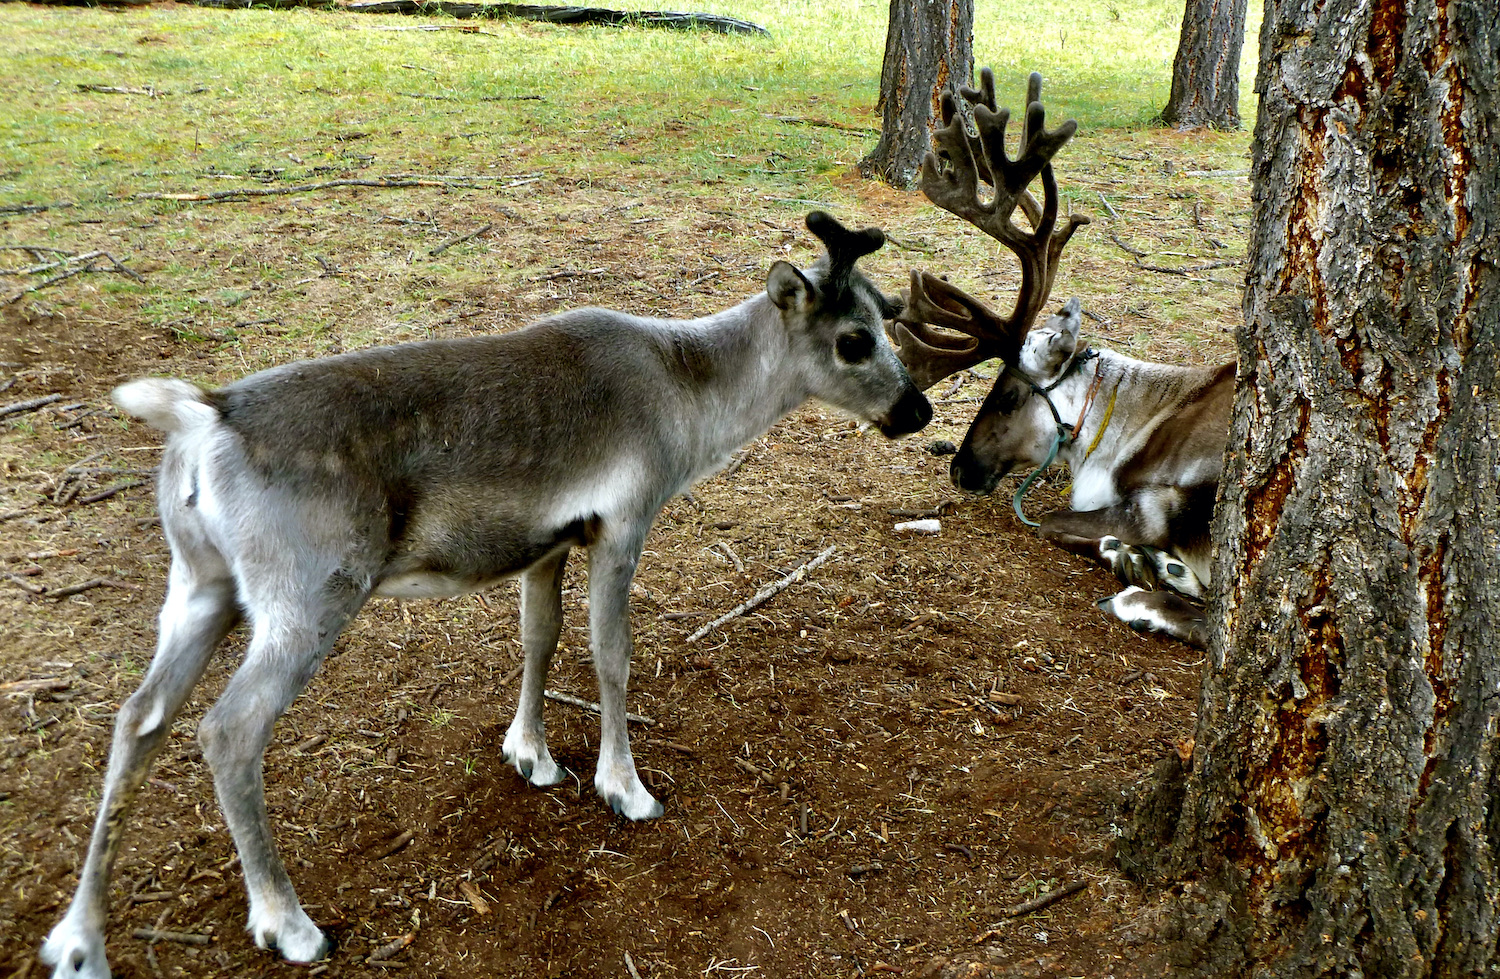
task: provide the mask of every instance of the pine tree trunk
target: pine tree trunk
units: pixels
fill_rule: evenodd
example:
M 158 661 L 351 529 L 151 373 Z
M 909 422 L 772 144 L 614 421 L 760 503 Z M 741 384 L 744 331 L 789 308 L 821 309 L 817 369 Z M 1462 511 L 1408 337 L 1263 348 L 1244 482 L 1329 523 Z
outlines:
M 973 0 L 891 0 L 878 108 L 883 113 L 880 142 L 859 164 L 859 171 L 867 177 L 880 179 L 903 190 L 915 185 L 923 157 L 931 148 L 931 133 L 938 119 L 941 92 L 970 84 L 973 76 L 972 36 Z
M 1171 92 L 1160 119 L 1164 124 L 1181 128 L 1202 127 L 1236 130 L 1242 127 L 1239 112 L 1239 73 L 1246 19 L 1246 0 L 1187 0 L 1178 49 L 1174 61 Z
M 1215 526 L 1213 629 L 1191 773 L 1161 779 L 1120 849 L 1125 860 L 1189 882 L 1171 936 L 1174 963 L 1213 976 L 1469 977 L 1500 970 L 1500 767 L 1500 165 L 1500 34 L 1492 0 L 1269 0 L 1263 33 L 1253 171 L 1254 219 L 1239 357 L 1239 388 Z M 1148 824 L 1164 809 L 1177 814 L 1176 826 Z

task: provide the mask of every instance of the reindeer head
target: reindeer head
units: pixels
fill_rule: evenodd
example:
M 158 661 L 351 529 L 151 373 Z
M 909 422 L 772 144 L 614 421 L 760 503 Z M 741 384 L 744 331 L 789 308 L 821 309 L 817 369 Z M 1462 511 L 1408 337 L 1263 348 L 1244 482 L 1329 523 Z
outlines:
M 826 256 L 805 272 L 782 260 L 774 263 L 767 277 L 767 294 L 780 311 L 791 342 L 799 348 L 807 386 L 814 396 L 876 425 L 889 438 L 921 430 L 931 419 L 931 404 L 913 382 L 887 336 L 882 324 L 896 314 L 900 303 L 882 294 L 856 267 L 857 259 L 882 247 L 885 237 L 877 227 L 852 232 L 823 211 L 809 213 L 806 226 L 825 243 Z
M 1073 372 L 1080 362 L 1078 343 L 1081 320 L 1081 307 L 1078 298 L 1072 298 L 1039 326 L 1029 331 L 1017 356 L 1017 368 L 1003 370 L 982 405 L 949 469 L 954 486 L 967 491 L 987 494 L 1016 466 L 1039 466 L 1045 464 L 1058 428 L 1058 420 L 1047 400 L 1047 392 Z
M 913 269 L 904 305 L 890 332 L 917 385 L 924 389 L 956 372 L 997 356 L 1007 364 L 980 410 L 952 467 L 952 479 L 961 488 L 987 493 L 1012 466 L 1033 459 L 1030 450 L 1037 438 L 1046 439 L 1036 462 L 1042 461 L 1056 425 L 1044 403 L 1032 404 L 1038 376 L 1066 342 L 1069 358 L 1076 347 L 1079 306 L 1074 299 L 1031 340 L 1031 325 L 1050 295 L 1059 257 L 1075 230 L 1090 219 L 1072 214 L 1058 225 L 1059 193 L 1050 160 L 1074 134 L 1077 124 L 1070 119 L 1051 132 L 1045 129 L 1045 110 L 1039 100 L 1042 78 L 1037 72 L 1030 75 L 1018 155 L 1012 160 L 1005 147 L 1010 111 L 996 105 L 993 72 L 983 69 L 980 90 L 965 88 L 960 93 L 973 106 L 974 134 L 968 130 L 952 95 L 944 94 L 941 107 L 943 126 L 932 135 L 935 149 L 924 158 L 919 186 L 930 200 L 993 237 L 1018 256 L 1022 281 L 1012 311 L 1005 317 L 943 279 Z M 1047 425 L 1038 430 L 1030 424 L 1030 406 L 1046 415 Z M 1040 176 L 1044 202 L 1038 203 L 1027 186 Z M 1052 329 L 1059 317 L 1072 322 L 1070 341 L 1064 329 Z M 1032 230 L 1025 230 L 1013 221 L 1019 207 Z

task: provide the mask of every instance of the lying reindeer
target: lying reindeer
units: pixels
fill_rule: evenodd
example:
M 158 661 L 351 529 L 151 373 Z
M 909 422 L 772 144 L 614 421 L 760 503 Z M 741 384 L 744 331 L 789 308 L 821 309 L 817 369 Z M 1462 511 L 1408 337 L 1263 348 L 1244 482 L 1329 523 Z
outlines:
M 943 127 L 933 135 L 937 151 L 925 157 L 919 185 L 928 198 L 1006 245 L 1020 260 L 1022 280 L 1013 311 L 1005 318 L 942 279 L 913 270 L 904 308 L 892 330 L 902 359 L 921 388 L 994 356 L 1005 363 L 951 465 L 951 479 L 960 489 L 987 494 L 1016 466 L 1046 467 L 1059 459 L 1072 470 L 1071 511 L 1049 515 L 1038 525 L 1042 536 L 1069 550 L 1103 560 L 1128 587 L 1099 605 L 1137 629 L 1160 631 L 1201 648 L 1208 639 L 1201 598 L 1210 578 L 1210 525 L 1226 443 L 1235 379 L 1234 363 L 1199 368 L 1147 363 L 1107 350 L 1079 346 L 1080 304 L 1073 298 L 1037 329 L 1031 327 L 1050 295 L 1058 259 L 1071 235 L 1090 219 L 1072 215 L 1058 227 L 1058 192 L 1050 161 L 1077 129 L 1071 119 L 1048 133 L 1040 97 L 1041 75 L 1031 74 L 1018 157 L 1012 161 L 1004 147 L 1009 110 L 996 107 L 993 74 L 985 69 L 979 91 L 965 89 L 978 134 L 968 132 L 950 95 L 942 100 Z M 1027 187 L 1039 175 L 1044 195 L 1040 206 Z M 1027 233 L 1012 220 L 1019 206 L 1033 229 Z
M 625 692 L 632 646 L 628 605 L 630 585 L 648 531 L 664 504 L 812 396 L 875 423 L 890 438 L 917 431 L 929 422 L 932 408 L 898 360 L 882 329 L 895 307 L 854 266 L 885 241 L 879 229 L 850 232 L 824 213 L 813 212 L 806 224 L 827 246 L 827 258 L 804 272 L 781 260 L 770 267 L 765 291 L 724 312 L 693 321 L 653 320 L 595 308 L 556 315 L 512 334 L 411 343 L 284 365 L 210 392 L 180 380 L 140 379 L 113 392 L 119 406 L 169 434 L 157 487 L 162 525 L 173 555 L 155 659 L 140 687 L 120 709 L 97 820 L 74 900 L 42 948 L 57 977 L 108 977 L 103 931 L 109 878 L 129 804 L 213 650 L 243 615 L 252 630 L 245 659 L 200 725 L 199 737 L 244 870 L 253 940 L 297 963 L 321 959 L 330 946 L 302 908 L 273 842 L 264 799 L 262 758 L 274 724 L 312 677 L 341 630 L 373 594 L 404 598 L 461 596 L 519 574 L 524 672 L 517 712 L 503 743 L 504 758 L 535 786 L 554 784 L 565 776 L 548 751 L 542 717 L 544 679 L 559 638 L 563 569 L 571 547 L 588 547 L 590 633 L 601 707 L 601 743 L 594 785 L 614 811 L 636 821 L 664 812 L 637 776 L 626 729 Z

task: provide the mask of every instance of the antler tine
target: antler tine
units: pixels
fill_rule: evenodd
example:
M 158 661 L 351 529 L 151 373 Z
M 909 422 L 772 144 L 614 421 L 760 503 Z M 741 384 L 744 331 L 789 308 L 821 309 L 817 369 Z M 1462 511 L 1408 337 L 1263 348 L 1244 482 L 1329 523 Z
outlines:
M 1013 361 L 1018 354 L 1020 341 L 1006 320 L 996 314 L 980 301 L 947 281 L 913 269 L 902 310 L 891 333 L 899 355 L 919 387 L 924 389 L 957 371 L 997 356 Z M 954 333 L 940 332 L 935 327 Z
M 1059 224 L 1059 192 L 1050 161 L 1076 132 L 1077 123 L 1070 119 L 1049 132 L 1040 98 L 1043 78 L 1038 72 L 1029 75 L 1017 155 L 1012 159 L 1005 146 L 1010 111 L 996 102 L 993 72 L 987 68 L 981 71 L 979 89 L 963 87 L 959 94 L 973 106 L 974 132 L 969 131 L 953 95 L 944 94 L 941 107 L 943 126 L 933 134 L 934 151 L 924 157 L 919 186 L 931 202 L 972 224 L 1013 251 L 1020 263 L 1021 283 L 1012 315 L 1003 318 L 943 281 L 914 274 L 909 309 L 900 319 L 912 341 L 910 360 L 903 346 L 903 359 L 915 376 L 914 360 L 923 355 L 932 360 L 931 371 L 947 369 L 959 360 L 953 343 L 933 342 L 933 335 L 914 328 L 913 320 L 961 331 L 976 338 L 974 347 L 963 347 L 972 362 L 999 355 L 1014 363 L 1031 323 L 1048 301 L 1060 253 L 1078 227 L 1090 221 L 1086 216 L 1069 216 Z M 1025 215 L 1031 230 L 1023 230 L 1013 220 L 1018 207 Z M 1028 189 L 1035 178 L 1041 177 L 1042 202 Z M 919 303 L 920 288 L 926 285 L 937 298 Z M 988 201 L 979 195 L 981 182 L 995 188 Z M 959 326 L 947 321 L 955 315 L 974 319 Z

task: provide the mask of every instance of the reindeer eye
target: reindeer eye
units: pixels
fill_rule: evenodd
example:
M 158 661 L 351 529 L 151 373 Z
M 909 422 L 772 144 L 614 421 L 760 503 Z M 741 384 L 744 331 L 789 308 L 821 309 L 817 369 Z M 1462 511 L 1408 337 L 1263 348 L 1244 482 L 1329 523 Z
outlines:
M 860 330 L 840 335 L 836 341 L 836 350 L 839 357 L 847 363 L 857 363 L 869 357 L 875 348 L 875 339 L 868 331 Z

